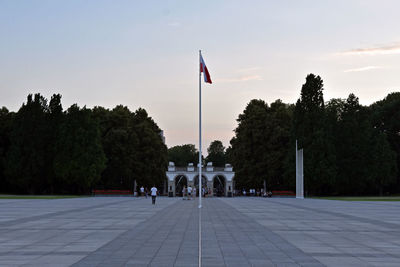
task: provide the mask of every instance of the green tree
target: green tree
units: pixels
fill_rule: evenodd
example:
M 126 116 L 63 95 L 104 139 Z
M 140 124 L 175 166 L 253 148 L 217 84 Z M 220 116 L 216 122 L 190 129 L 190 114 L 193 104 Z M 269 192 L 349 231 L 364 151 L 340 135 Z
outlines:
M 7 155 L 7 165 L 6 174 L 12 187 L 14 192 L 35 194 L 36 193 L 44 193 L 48 192 L 48 179 L 47 175 L 49 166 L 46 155 L 48 148 L 48 129 L 46 121 L 46 114 L 48 110 L 47 100 L 38 93 L 33 96 L 28 94 L 26 105 L 25 102 L 16 114 L 10 139 L 11 143 L 9 151 Z
M 102 144 L 107 160 L 107 165 L 102 174 L 101 180 L 96 184 L 97 188 L 132 189 L 135 180 L 140 185 L 150 187 L 154 184 L 161 186 L 163 185 L 167 163 L 167 149 L 161 137 L 161 130 L 144 109 L 139 109 L 135 112 L 132 112 L 126 107 L 120 105 L 111 110 L 105 109 L 101 107 L 95 107 L 92 112 L 100 124 Z
M 284 179 L 283 175 L 285 167 L 284 163 L 289 149 L 290 133 L 293 110 L 293 105 L 284 104 L 281 100 L 277 100 L 269 105 L 261 100 L 251 100 L 243 113 L 239 115 L 238 126 L 235 130 L 236 135 L 231 141 L 231 147 L 227 149 L 226 155 L 232 163 L 235 169 L 235 176 L 237 187 L 256 188 L 262 187 L 265 180 L 268 189 L 289 189 L 291 186 L 290 181 Z
M 370 144 L 372 129 L 368 120 L 368 115 L 365 108 L 359 104 L 359 100 L 354 94 L 350 94 L 344 103 L 343 108 L 338 124 L 338 131 L 336 137 L 338 175 L 337 180 L 338 191 L 342 194 L 350 195 L 361 194 L 367 190 L 371 181 L 368 181 L 369 177 L 369 166 L 366 165 L 369 154 Z
M 279 99 L 270 104 L 269 115 L 269 126 L 271 133 L 266 145 L 267 155 L 267 161 L 268 167 L 265 171 L 266 177 L 267 188 L 278 190 L 284 190 L 293 189 L 294 187 L 293 179 L 289 180 L 285 180 L 284 174 L 285 172 L 285 160 L 290 150 L 290 137 L 294 105 L 285 104 Z
M 112 111 L 107 110 L 103 108 L 96 107 L 93 112 L 101 125 L 102 144 L 107 160 L 107 165 L 97 186 L 108 189 L 132 189 L 134 175 L 132 166 L 138 158 L 135 152 L 135 145 L 139 142 L 136 135 L 132 131 L 132 114 L 127 107 L 126 107 L 120 105 L 115 107 Z
M 0 192 L 5 193 L 9 191 L 9 187 L 7 183 L 5 170 L 6 168 L 6 156 L 9 150 L 11 141 L 10 138 L 10 133 L 12 129 L 12 125 L 14 116 L 14 113 L 8 111 L 8 109 L 3 106 L 0 110 L 0 188 Z
M 375 103 L 370 106 L 371 117 L 372 125 L 385 135 L 390 145 L 392 151 L 396 153 L 397 170 L 396 175 L 397 178 L 395 184 L 389 187 L 391 192 L 399 192 L 400 190 L 400 126 L 400 92 L 398 92 L 389 94 L 382 100 Z
M 144 185 L 150 187 L 154 185 L 162 186 L 165 179 L 165 173 L 167 166 L 167 148 L 162 139 L 161 130 L 144 109 L 138 108 L 140 109 L 136 110 L 132 119 L 133 131 L 139 141 L 135 146 L 135 150 L 138 156 L 133 165 L 133 171 L 135 175 L 134 179 L 136 179 L 138 185 Z
M 66 192 L 78 194 L 89 193 L 93 186 L 99 179 L 101 173 L 105 167 L 106 159 L 101 144 L 99 125 L 97 120 L 93 118 L 91 110 L 84 108 L 80 109 L 76 104 L 70 107 L 66 112 L 64 121 L 60 128 L 60 136 L 56 144 L 58 153 L 54 160 L 54 164 L 55 174 L 63 186 L 62 187 Z
M 232 150 L 230 154 L 233 160 L 232 163 L 235 169 L 235 180 L 237 188 L 248 188 L 252 187 L 259 188 L 263 186 L 263 182 L 265 178 L 265 172 L 268 168 L 268 153 L 266 146 L 270 137 L 271 133 L 270 123 L 268 115 L 268 105 L 262 100 L 251 100 L 246 107 L 243 113 L 238 116 L 238 125 L 235 131 L 235 137 L 231 139 Z
M 392 150 L 385 134 L 379 131 L 374 129 L 374 130 L 370 143 L 369 160 L 365 166 L 369 167 L 368 168 L 368 174 L 372 182 L 371 187 L 377 191 L 373 191 L 374 194 L 378 192 L 382 196 L 385 189 L 395 184 L 396 180 L 397 169 L 396 158 L 396 153 Z
M 208 155 L 206 158 L 206 163 L 211 162 L 213 163 L 213 166 L 218 167 L 224 167 L 226 162 L 225 153 L 225 148 L 222 143 L 222 142 L 218 140 L 214 140 L 207 149 Z
M 46 165 L 46 172 L 47 183 L 49 186 L 49 190 L 51 194 L 55 193 L 59 187 L 58 182 L 56 178 L 54 166 L 53 161 L 59 152 L 56 146 L 57 140 L 61 137 L 60 132 L 60 128 L 63 121 L 64 116 L 61 101 L 61 94 L 54 94 L 51 98 L 48 107 L 48 111 L 46 115 L 47 141 L 47 149 L 45 157 Z
M 395 174 L 396 170 L 395 155 L 391 150 L 384 134 L 372 126 L 370 113 L 367 108 L 359 104 L 359 100 L 354 94 L 350 94 L 346 100 L 334 99 L 329 102 L 326 109 L 327 113 L 328 123 L 333 134 L 337 158 L 337 177 L 334 189 L 334 194 L 351 195 L 371 194 L 382 193 L 384 188 L 394 181 Z
M 188 165 L 188 163 L 192 163 L 197 166 L 198 162 L 198 152 L 193 144 L 183 144 L 185 145 L 180 145 L 174 146 L 168 149 L 168 161 L 170 162 L 174 162 L 175 166 L 179 166 L 183 167 Z
M 323 82 L 321 78 L 310 73 L 306 78 L 306 83 L 302 86 L 301 95 L 295 106 L 293 121 L 292 139 L 291 143 L 293 148 L 296 139 L 298 142 L 298 147 L 304 149 L 304 180 L 305 192 L 311 194 L 325 194 L 332 191 L 332 186 L 334 185 L 336 176 L 336 159 L 334 145 L 331 141 L 331 134 L 327 125 L 324 100 L 323 95 Z M 288 162 L 293 169 L 294 161 Z

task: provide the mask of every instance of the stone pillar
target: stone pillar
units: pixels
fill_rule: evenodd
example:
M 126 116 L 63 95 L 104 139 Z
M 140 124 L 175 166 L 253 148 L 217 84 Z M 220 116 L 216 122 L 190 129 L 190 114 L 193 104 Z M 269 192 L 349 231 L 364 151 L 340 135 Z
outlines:
M 226 181 L 225 190 L 225 196 L 227 196 L 232 197 L 233 187 L 232 181 Z
M 263 188 L 264 192 L 267 192 L 266 181 L 265 179 L 263 183 Z
M 214 196 L 213 187 L 213 181 L 209 181 L 207 178 L 207 186 L 210 190 L 210 194 L 207 196 Z
M 175 185 L 174 181 L 170 181 L 168 178 L 168 196 L 173 197 L 171 196 L 175 196 Z

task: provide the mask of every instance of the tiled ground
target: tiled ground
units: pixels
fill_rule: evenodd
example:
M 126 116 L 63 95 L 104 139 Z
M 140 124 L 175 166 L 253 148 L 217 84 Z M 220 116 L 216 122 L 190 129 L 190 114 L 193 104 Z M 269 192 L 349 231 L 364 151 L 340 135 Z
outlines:
M 151 205 L 151 199 L 123 197 L 119 198 L 108 197 L 104 198 L 91 198 L 48 200 L 0 200 L 0 266 L 198 266 L 198 217 L 197 200 L 185 201 L 179 198 L 158 198 L 155 206 Z M 308 199 L 301 200 L 278 198 L 211 198 L 203 200 L 202 219 L 202 266 L 400 266 L 400 202 L 351 202 Z
M 243 216 L 247 216 L 296 248 L 324 265 L 331 266 L 400 266 L 400 202 L 352 202 L 306 199 L 302 200 L 278 198 L 266 199 L 255 198 L 251 199 L 237 198 L 233 199 L 222 199 L 225 203 L 239 211 Z M 296 263 L 304 264 L 293 258 L 291 252 L 282 251 Z

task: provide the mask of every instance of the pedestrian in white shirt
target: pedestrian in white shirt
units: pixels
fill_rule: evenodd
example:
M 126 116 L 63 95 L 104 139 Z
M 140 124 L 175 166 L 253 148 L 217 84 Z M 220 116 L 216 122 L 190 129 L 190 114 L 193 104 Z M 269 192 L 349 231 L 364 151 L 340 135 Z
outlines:
M 144 196 L 144 188 L 145 187 L 141 186 L 140 191 L 141 192 L 141 196 Z
M 152 186 L 151 190 L 152 204 L 155 205 L 157 193 L 158 190 L 157 189 L 154 184 L 153 187 Z
M 192 189 L 193 188 L 189 185 L 187 189 L 188 195 L 188 200 L 191 200 Z

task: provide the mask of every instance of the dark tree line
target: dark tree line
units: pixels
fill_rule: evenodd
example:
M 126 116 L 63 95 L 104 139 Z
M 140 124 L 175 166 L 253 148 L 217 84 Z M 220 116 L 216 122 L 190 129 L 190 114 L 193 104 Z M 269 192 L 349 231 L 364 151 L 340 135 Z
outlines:
M 168 161 L 174 162 L 175 166 L 186 167 L 189 163 L 193 163 L 197 167 L 199 160 L 199 151 L 196 149 L 194 144 L 185 144 L 183 145 L 179 145 L 172 147 L 168 149 Z M 212 162 L 214 167 L 224 167 L 227 162 L 226 156 L 227 158 L 226 150 L 221 141 L 217 140 L 213 140 L 210 144 L 207 150 L 208 155 L 205 159 L 203 155 L 202 157 L 203 165 Z
M 111 110 L 100 107 L 89 109 L 85 107 L 81 108 L 75 104 L 64 111 L 61 104 L 61 95 L 56 94 L 52 96 L 49 102 L 41 94 L 28 95 L 27 102 L 16 112 L 9 112 L 4 106 L 0 111 L 0 193 L 47 194 L 61 193 L 66 194 L 87 194 L 93 189 L 133 189 L 134 179 L 139 184 L 149 186 L 154 184 L 159 185 L 163 183 L 167 162 L 167 148 L 161 138 L 161 130 L 144 109 L 139 109 L 134 112 L 123 106 L 118 106 Z
M 238 188 L 262 187 L 265 180 L 269 189 L 295 189 L 295 142 L 298 141 L 298 147 L 304 149 L 304 167 L 305 193 L 311 195 L 353 195 L 393 193 L 400 193 L 400 93 L 389 94 L 386 98 L 369 106 L 360 105 L 359 100 L 354 94 L 350 94 L 347 99 L 335 99 L 325 102 L 323 96 L 323 82 L 321 77 L 309 74 L 302 88 L 300 97 L 295 105 L 285 104 L 278 100 L 270 105 L 261 100 L 252 100 L 237 120 L 238 125 L 227 152 L 228 161 L 232 162 L 236 173 L 236 184 Z
M 188 163 L 193 163 L 196 167 L 199 161 L 199 153 L 198 151 L 193 144 L 183 144 L 185 145 L 180 145 L 174 146 L 168 149 L 168 161 L 170 162 L 174 162 L 175 166 L 184 167 L 188 165 Z
M 235 180 L 236 188 L 262 188 L 265 181 L 268 188 L 274 190 L 295 188 L 295 141 L 304 151 L 305 192 L 309 195 L 353 195 L 395 193 L 400 193 L 400 92 L 389 94 L 386 98 L 368 106 L 362 106 L 355 95 L 351 94 L 345 99 L 335 99 L 325 102 L 323 95 L 323 80 L 311 73 L 302 87 L 300 97 L 295 104 L 286 104 L 279 100 L 269 104 L 262 100 L 251 100 L 237 120 L 238 126 L 228 148 L 224 147 L 221 141 L 215 140 L 209 146 L 204 163 L 213 162 L 214 166 L 221 167 L 228 163 L 232 164 L 236 173 Z M 56 193 L 79 194 L 89 193 L 91 189 L 132 189 L 134 180 L 143 186 L 161 185 L 164 181 L 167 161 L 173 161 L 178 166 L 185 166 L 189 163 L 198 164 L 198 152 L 192 144 L 171 147 L 167 149 L 160 136 L 161 131 L 145 110 L 139 109 L 134 112 L 123 106 L 118 106 L 111 110 L 100 107 L 90 109 L 73 105 L 64 111 L 61 104 L 61 95 L 53 95 L 49 102 L 39 94 L 29 96 L 18 112 L 10 112 L 4 107 L 0 109 L 0 193 L 52 194 Z
M 228 150 L 227 157 L 234 167 L 235 175 L 236 188 L 262 188 L 265 180 L 268 188 L 274 188 L 276 189 L 287 188 L 290 181 L 286 181 L 284 176 L 285 170 L 284 162 L 289 152 L 290 132 L 294 106 L 285 104 L 278 100 L 269 105 L 262 100 L 251 100 L 242 114 L 239 115 L 238 122 L 238 126 L 235 130 L 235 135 L 231 141 L 231 146 Z

